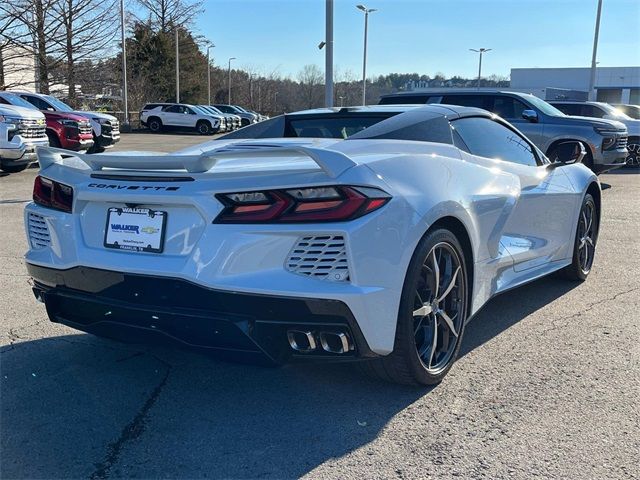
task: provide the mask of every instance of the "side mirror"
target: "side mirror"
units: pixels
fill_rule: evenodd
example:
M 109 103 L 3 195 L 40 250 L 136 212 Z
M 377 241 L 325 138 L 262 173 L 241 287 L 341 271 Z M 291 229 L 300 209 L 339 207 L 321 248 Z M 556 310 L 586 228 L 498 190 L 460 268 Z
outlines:
M 534 110 L 527 109 L 522 112 L 522 118 L 532 123 L 537 123 L 538 121 L 538 115 L 536 111 Z
M 555 167 L 564 165 L 568 165 L 576 163 L 580 163 L 587 153 L 585 147 L 581 142 L 575 141 L 564 141 L 557 144 L 549 154 L 549 158 L 552 163 L 551 165 Z

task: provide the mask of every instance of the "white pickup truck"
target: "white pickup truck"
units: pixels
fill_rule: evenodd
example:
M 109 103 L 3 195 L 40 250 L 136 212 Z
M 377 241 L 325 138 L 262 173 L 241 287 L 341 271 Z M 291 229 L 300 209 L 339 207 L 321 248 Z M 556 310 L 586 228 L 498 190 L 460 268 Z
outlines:
M 197 106 L 185 104 L 172 104 L 170 105 L 161 105 L 149 110 L 144 110 L 141 114 L 140 120 L 142 124 L 146 126 L 153 132 L 159 132 L 164 129 L 194 129 L 202 135 L 215 134 L 220 128 L 222 117 L 210 113 L 202 109 Z
M 34 109 L 8 105 L 0 104 L 0 170 L 9 173 L 13 173 L 21 171 L 37 160 L 36 151 L 36 146 L 48 146 L 49 142 L 46 132 L 46 125 L 45 116 L 40 112 Z

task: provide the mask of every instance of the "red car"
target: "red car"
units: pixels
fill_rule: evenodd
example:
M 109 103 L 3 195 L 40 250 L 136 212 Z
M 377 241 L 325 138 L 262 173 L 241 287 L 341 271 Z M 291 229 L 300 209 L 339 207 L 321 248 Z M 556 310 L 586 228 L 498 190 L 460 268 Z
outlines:
M 89 119 L 78 114 L 67 112 L 58 112 L 47 110 L 41 110 L 46 119 L 46 132 L 49 139 L 50 146 L 75 151 L 84 151 L 90 149 L 94 143 L 91 123 Z M 0 91 L 0 103 L 35 109 L 33 105 L 15 94 L 7 91 Z

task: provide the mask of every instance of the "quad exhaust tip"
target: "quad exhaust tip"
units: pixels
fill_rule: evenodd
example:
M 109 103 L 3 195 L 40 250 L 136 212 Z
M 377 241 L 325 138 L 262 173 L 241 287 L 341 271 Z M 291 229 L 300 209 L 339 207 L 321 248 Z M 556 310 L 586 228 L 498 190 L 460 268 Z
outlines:
M 312 332 L 307 331 L 293 330 L 289 330 L 287 333 L 288 340 L 291 348 L 299 352 L 310 352 L 316 350 L 317 346 L 315 339 Z
M 336 354 L 343 354 L 354 350 L 354 345 L 349 336 L 344 332 L 318 332 L 316 336 L 314 332 L 301 330 L 289 330 L 287 333 L 287 338 L 292 349 L 298 352 L 305 353 L 309 353 L 319 349 L 318 343 L 323 350 L 329 353 Z

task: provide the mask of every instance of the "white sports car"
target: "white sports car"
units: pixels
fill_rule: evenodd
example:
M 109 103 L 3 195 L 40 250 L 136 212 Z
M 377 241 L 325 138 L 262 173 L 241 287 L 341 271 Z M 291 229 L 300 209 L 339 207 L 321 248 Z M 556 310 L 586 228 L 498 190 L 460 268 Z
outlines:
M 279 364 L 295 357 L 361 360 L 365 370 L 396 382 L 434 384 L 444 377 L 457 357 L 466 324 L 492 296 L 561 269 L 571 279 L 584 280 L 591 270 L 598 233 L 601 193 L 597 177 L 580 163 L 580 144 L 564 145 L 553 164 L 525 137 L 503 120 L 477 108 L 438 106 L 322 110 L 277 117 L 242 130 L 244 136 L 290 138 L 225 138 L 179 154 L 82 155 L 43 147 L 39 152 L 41 171 L 34 184 L 33 202 L 25 208 L 25 223 L 30 246 L 25 258 L 36 298 L 44 302 L 51 320 L 91 333 L 132 341 L 161 338 L 229 356 L 260 357 Z

